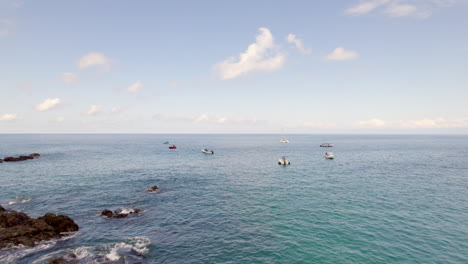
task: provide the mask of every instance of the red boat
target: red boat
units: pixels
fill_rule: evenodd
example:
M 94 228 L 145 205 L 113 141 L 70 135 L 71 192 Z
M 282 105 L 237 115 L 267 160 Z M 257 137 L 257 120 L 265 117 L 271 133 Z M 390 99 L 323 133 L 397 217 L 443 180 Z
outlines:
M 174 145 L 170 146 L 169 145 L 169 149 L 174 149 L 178 148 Z

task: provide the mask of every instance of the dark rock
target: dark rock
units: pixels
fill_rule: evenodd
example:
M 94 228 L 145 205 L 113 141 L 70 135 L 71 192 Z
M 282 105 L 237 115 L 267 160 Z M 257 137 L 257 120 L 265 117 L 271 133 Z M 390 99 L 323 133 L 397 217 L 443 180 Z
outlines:
M 159 192 L 159 188 L 155 185 L 153 186 L 149 189 L 146 191 L 149 193 L 155 193 Z
M 0 207 L 0 212 L 6 211 L 6 209 L 4 209 L 1 205 Z
M 68 262 L 62 257 L 57 257 L 52 259 L 51 259 L 45 264 L 63 264 Z
M 124 218 L 131 214 L 137 214 L 142 213 L 142 210 L 137 208 L 129 211 L 128 214 L 126 211 L 125 213 L 121 211 L 116 210 L 112 212 L 111 210 L 106 209 L 101 212 L 101 216 L 104 216 L 108 218 Z
M 107 216 L 105 217 L 112 218 L 113 216 L 113 212 L 109 210 L 106 209 L 102 211 L 101 214 L 103 216 Z
M 51 226 L 55 229 L 55 231 L 59 233 L 64 232 L 73 232 L 78 231 L 79 227 L 78 226 L 70 217 L 63 215 L 57 215 L 52 213 L 48 213 L 43 216 L 44 217 L 39 217 L 38 220 L 42 220 L 47 224 Z
M 78 225 L 69 217 L 61 215 L 47 214 L 37 219 L 32 218 L 22 212 L 12 211 L 0 210 L 0 248 L 5 248 L 14 245 L 22 245 L 32 247 L 36 243 L 44 240 L 48 240 L 54 238 L 58 238 L 62 236 L 61 232 L 69 232 L 78 230 Z
M 41 155 L 38 153 L 33 153 L 28 156 L 32 157 L 38 157 Z
M 35 159 L 33 157 L 27 156 L 21 156 L 17 157 L 6 157 L 2 160 L 5 162 L 14 162 L 27 160 L 31 159 Z

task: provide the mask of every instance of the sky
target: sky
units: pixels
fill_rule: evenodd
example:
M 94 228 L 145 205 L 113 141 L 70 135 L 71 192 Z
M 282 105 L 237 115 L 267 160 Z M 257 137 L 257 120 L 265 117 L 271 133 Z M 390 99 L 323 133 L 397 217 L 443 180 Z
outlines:
M 123 1 L 0 0 L 0 133 L 233 133 L 394 134 L 468 134 L 468 0 L 363 0 L 329 1 Z

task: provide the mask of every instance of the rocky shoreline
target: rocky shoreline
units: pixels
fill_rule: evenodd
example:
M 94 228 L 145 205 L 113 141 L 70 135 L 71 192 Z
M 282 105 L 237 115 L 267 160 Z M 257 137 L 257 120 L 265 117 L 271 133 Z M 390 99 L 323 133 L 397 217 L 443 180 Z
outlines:
M 71 232 L 75 232 L 79 230 L 79 226 L 69 217 L 64 215 L 57 215 L 52 213 L 48 213 L 43 216 L 36 219 L 29 216 L 24 213 L 6 209 L 0 206 L 0 249 L 14 246 L 23 245 L 28 247 L 32 247 L 39 242 L 62 237 Z

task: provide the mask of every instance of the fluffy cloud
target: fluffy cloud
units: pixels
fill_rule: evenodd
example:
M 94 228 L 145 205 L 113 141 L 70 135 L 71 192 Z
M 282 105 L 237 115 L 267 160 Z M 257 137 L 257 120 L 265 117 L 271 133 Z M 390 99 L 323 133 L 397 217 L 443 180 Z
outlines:
M 208 116 L 205 114 L 203 114 L 199 116 L 194 118 L 193 122 L 196 123 L 198 123 L 208 121 L 210 120 Z
M 1 116 L 0 117 L 0 121 L 5 121 L 20 120 L 21 118 L 16 114 L 5 114 Z
M 61 103 L 61 99 L 57 98 L 49 98 L 37 105 L 36 106 L 36 110 L 41 112 L 53 109 L 58 107 Z
M 1 19 L 0 22 L 0 37 L 5 37 L 9 35 L 10 31 L 9 27 L 14 24 L 13 20 L 9 19 Z
M 288 43 L 290 43 L 294 44 L 299 51 L 304 54 L 310 54 L 311 52 L 311 50 L 309 49 L 305 49 L 304 45 L 302 41 L 303 40 L 298 39 L 295 34 L 290 33 L 289 35 L 288 33 L 287 39 Z
M 326 56 L 326 60 L 335 60 L 337 61 L 350 60 L 358 59 L 359 55 L 356 51 L 346 50 L 344 48 L 340 47 L 338 47 L 330 54 Z
M 102 107 L 101 105 L 91 105 L 89 109 L 85 112 L 85 116 L 86 115 L 90 116 L 95 115 L 99 113 L 101 111 Z
M 57 117 L 55 120 L 55 122 L 60 123 L 64 122 L 65 120 L 65 118 L 61 116 Z
M 126 88 L 125 90 L 130 93 L 134 93 L 138 92 L 142 87 L 143 89 L 143 84 L 139 81 L 136 82 Z
M 124 105 L 126 106 L 119 107 L 115 107 L 111 108 L 110 113 L 113 114 L 117 114 L 121 112 L 126 110 L 128 107 L 128 105 Z
M 242 53 L 237 57 L 232 57 L 215 65 L 214 69 L 216 76 L 223 80 L 232 79 L 248 73 L 250 72 L 261 71 L 267 72 L 276 70 L 282 67 L 286 59 L 285 55 L 281 54 L 276 50 L 272 35 L 269 29 L 265 28 L 260 28 L 259 33 L 256 38 L 256 42 L 249 45 L 246 51 Z
M 78 75 L 70 72 L 66 72 L 62 74 L 61 77 L 62 82 L 64 82 L 66 84 L 73 84 L 77 82 L 79 78 Z
M 111 64 L 111 60 L 103 54 L 98 52 L 94 52 L 85 55 L 80 58 L 77 64 L 79 69 L 83 69 L 91 67 L 99 67 L 101 70 L 106 71 L 110 69 Z
M 346 13 L 353 15 L 361 15 L 369 13 L 379 8 L 383 8 L 383 13 L 389 16 L 394 17 L 400 17 L 411 16 L 423 18 L 427 18 L 431 15 L 433 10 L 442 7 L 448 7 L 452 6 L 457 2 L 454 0 L 434 0 L 428 1 L 412 0 L 408 0 L 404 2 L 400 0 L 363 0 L 347 9 L 346 8 Z

